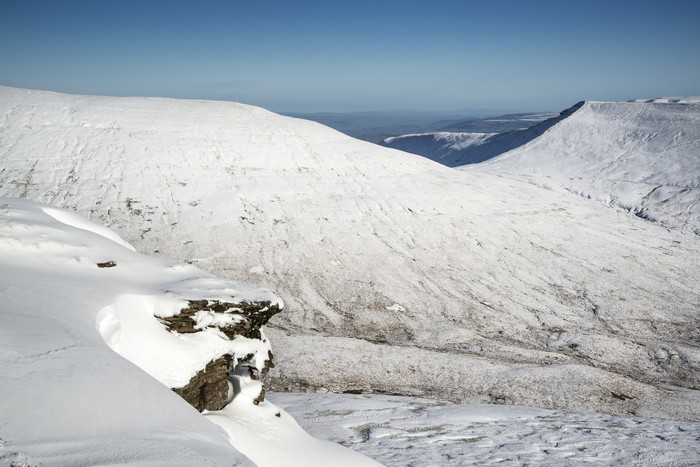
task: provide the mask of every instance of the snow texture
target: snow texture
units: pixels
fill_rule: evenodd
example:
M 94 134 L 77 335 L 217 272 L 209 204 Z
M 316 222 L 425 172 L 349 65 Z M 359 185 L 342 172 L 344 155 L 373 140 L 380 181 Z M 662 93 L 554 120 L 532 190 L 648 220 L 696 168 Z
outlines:
M 153 252 L 191 262 L 215 275 L 259 283 L 277 291 L 287 310 L 271 319 L 266 334 L 275 345 L 277 366 L 268 376 L 277 389 L 382 392 L 420 395 L 463 402 L 516 404 L 584 412 L 592 411 L 693 420 L 700 420 L 700 315 L 700 237 L 678 229 L 669 230 L 624 211 L 613 209 L 558 188 L 514 179 L 504 159 L 458 171 L 414 155 L 358 141 L 316 123 L 280 116 L 255 107 L 223 102 L 79 96 L 0 88 L 0 193 L 57 204 L 111 227 L 142 252 Z M 677 128 L 667 122 L 676 104 L 611 104 L 639 109 L 636 114 L 610 114 L 604 135 L 596 135 L 571 124 L 579 113 L 593 124 L 609 104 L 587 104 L 522 148 L 544 141 L 562 149 L 584 137 L 600 146 L 619 139 L 636 140 L 625 128 L 640 114 L 661 128 Z M 678 110 L 676 122 L 684 128 L 695 112 Z M 686 171 L 697 174 L 697 164 Z
M 458 405 L 426 399 L 386 396 L 318 394 L 270 394 L 270 398 L 290 413 L 312 434 L 322 435 L 374 458 L 389 466 L 535 465 L 540 466 L 586 465 L 646 465 L 691 466 L 700 464 L 700 423 L 667 421 L 639 418 L 617 417 L 594 414 L 576 414 L 513 406 L 473 405 Z
M 257 352 L 267 354 L 270 342 L 247 339 L 230 341 L 206 332 L 180 336 L 168 332 L 156 317 L 170 315 L 187 304 L 186 299 L 216 299 L 279 302 L 276 296 L 266 289 L 214 277 L 188 264 L 141 255 L 110 231 L 65 210 L 19 199 L 0 198 L 0 398 L 0 465 L 106 465 L 127 463 L 137 465 L 253 465 L 240 451 L 248 447 L 236 442 L 240 427 L 230 422 L 225 431 L 214 425 L 168 388 L 182 385 L 209 361 L 231 351 L 240 356 Z M 251 403 L 260 391 L 260 383 L 238 375 L 238 382 L 258 391 L 232 391 L 236 398 L 226 412 L 212 412 L 207 416 L 223 420 L 244 416 L 261 427 L 256 436 L 267 441 L 264 456 L 246 449 L 245 454 L 258 465 L 309 465 L 307 450 L 316 451 L 317 465 L 372 464 L 369 459 L 336 445 L 310 437 L 286 414 L 284 420 L 275 416 L 276 407 L 267 402 L 264 409 Z M 293 442 L 294 449 L 280 448 Z M 112 267 L 97 267 L 108 262 Z

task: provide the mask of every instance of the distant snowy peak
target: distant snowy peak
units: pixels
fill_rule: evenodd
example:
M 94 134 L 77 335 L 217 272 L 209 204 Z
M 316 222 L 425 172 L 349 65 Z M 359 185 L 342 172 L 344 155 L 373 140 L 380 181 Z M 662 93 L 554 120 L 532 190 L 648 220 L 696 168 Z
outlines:
M 641 102 L 625 103 L 603 102 L 586 102 L 568 118 L 558 122 L 537 138 L 487 162 L 487 170 L 496 170 L 501 174 L 526 178 L 538 184 L 562 187 L 586 197 L 626 209 L 644 218 L 661 223 L 669 227 L 681 227 L 700 234 L 700 104 L 671 102 L 664 98 L 664 102 Z

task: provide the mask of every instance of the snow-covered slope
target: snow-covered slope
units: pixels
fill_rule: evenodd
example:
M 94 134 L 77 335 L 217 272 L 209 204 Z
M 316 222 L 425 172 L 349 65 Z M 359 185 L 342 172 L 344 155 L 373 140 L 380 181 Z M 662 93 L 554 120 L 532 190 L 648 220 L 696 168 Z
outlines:
M 559 122 L 539 137 L 509 152 L 487 162 L 488 169 L 530 180 L 546 186 L 560 186 L 586 197 L 624 208 L 642 217 L 659 222 L 667 226 L 685 228 L 700 235 L 700 103 L 688 103 L 693 99 L 679 102 L 625 103 L 587 102 L 567 118 Z
M 273 293 L 247 284 L 216 278 L 188 264 L 140 255 L 111 231 L 62 209 L 18 199 L 0 198 L 0 399 L 0 465 L 100 465 L 128 463 L 138 465 L 253 465 L 240 451 L 260 465 L 299 465 L 374 464 L 367 458 L 304 433 L 290 416 L 266 401 L 256 405 L 245 391 L 231 391 L 232 402 L 223 410 L 203 416 L 168 388 L 181 386 L 210 360 L 226 353 L 239 356 L 269 351 L 267 342 L 238 336 L 232 341 L 212 332 L 178 335 L 170 333 L 155 318 L 179 310 L 190 299 L 216 299 L 240 301 L 278 301 Z
M 684 228 L 700 234 L 700 105 L 697 98 L 663 98 L 630 103 L 596 102 L 580 102 L 560 115 L 526 129 L 496 134 L 488 133 L 431 133 L 399 136 L 384 140 L 383 145 L 417 154 L 451 167 L 485 162 L 498 173 L 532 181 L 540 185 L 563 187 L 585 197 L 623 208 L 649 220 L 658 221 L 669 227 Z M 484 170 L 469 167 L 464 170 Z
M 356 390 L 429 395 L 461 401 L 501 403 L 694 419 L 700 418 L 700 349 L 698 345 L 700 291 L 700 239 L 572 195 L 480 171 L 458 171 L 409 154 L 358 141 L 315 123 L 279 116 L 257 108 L 231 103 L 157 99 L 89 97 L 0 88 L 0 193 L 59 204 L 111 226 L 143 252 L 154 252 L 193 262 L 211 273 L 271 286 L 284 300 L 287 311 L 272 318 L 268 334 L 275 345 L 278 365 L 269 375 L 273 387 L 310 390 Z

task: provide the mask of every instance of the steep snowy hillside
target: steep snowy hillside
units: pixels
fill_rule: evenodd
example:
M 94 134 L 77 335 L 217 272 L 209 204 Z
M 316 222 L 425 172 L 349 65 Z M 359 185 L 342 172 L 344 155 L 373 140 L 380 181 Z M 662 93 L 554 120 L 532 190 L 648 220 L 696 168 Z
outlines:
M 506 403 L 573 410 L 700 419 L 700 315 L 700 237 L 671 230 L 559 190 L 552 190 L 480 171 L 458 171 L 409 154 L 358 141 L 315 123 L 279 116 L 257 108 L 231 103 L 158 99 L 89 97 L 0 88 L 0 193 L 58 204 L 111 226 L 143 252 L 154 252 L 189 261 L 214 274 L 268 285 L 281 295 L 287 310 L 271 319 L 268 334 L 275 346 L 278 365 L 269 375 L 273 387 L 284 389 L 369 391 L 427 395 L 459 401 Z
M 545 186 L 561 186 L 582 196 L 627 209 L 641 217 L 672 227 L 686 228 L 700 235 L 700 103 L 679 102 L 625 103 L 587 102 L 568 118 L 559 122 L 541 136 L 487 163 L 488 169 L 520 178 L 526 178 Z
M 267 401 L 253 403 L 261 385 L 244 374 L 259 358 L 266 359 L 270 341 L 239 336 L 231 340 L 207 321 L 213 318 L 243 321 L 244 315 L 207 313 L 198 316 L 200 333 L 171 334 L 162 323 L 192 300 L 223 300 L 237 302 L 279 302 L 273 293 L 250 285 L 212 277 L 191 265 L 142 255 L 105 228 L 64 210 L 17 199 L 0 198 L 0 415 L 0 465 L 101 465 L 126 463 L 140 465 L 253 465 L 239 450 L 259 465 L 377 465 L 363 456 L 303 432 L 290 416 Z M 223 410 L 209 411 L 204 417 L 168 388 L 181 387 L 211 360 L 227 354 L 236 366 L 228 391 L 229 403 Z M 248 354 L 255 356 L 243 373 L 239 371 Z

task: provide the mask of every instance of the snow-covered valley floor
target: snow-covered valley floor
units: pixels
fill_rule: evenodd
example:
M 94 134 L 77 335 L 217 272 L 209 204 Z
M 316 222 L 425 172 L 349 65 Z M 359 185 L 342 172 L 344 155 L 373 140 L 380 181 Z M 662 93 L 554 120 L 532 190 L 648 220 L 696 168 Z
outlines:
M 692 466 L 700 464 L 700 423 L 561 412 L 523 407 L 475 404 L 460 405 L 419 398 L 373 395 L 303 394 L 274 393 L 269 395 L 270 400 L 287 411 L 310 433 L 342 444 L 390 466 L 534 465 L 543 466 L 582 465 L 642 465 Z

